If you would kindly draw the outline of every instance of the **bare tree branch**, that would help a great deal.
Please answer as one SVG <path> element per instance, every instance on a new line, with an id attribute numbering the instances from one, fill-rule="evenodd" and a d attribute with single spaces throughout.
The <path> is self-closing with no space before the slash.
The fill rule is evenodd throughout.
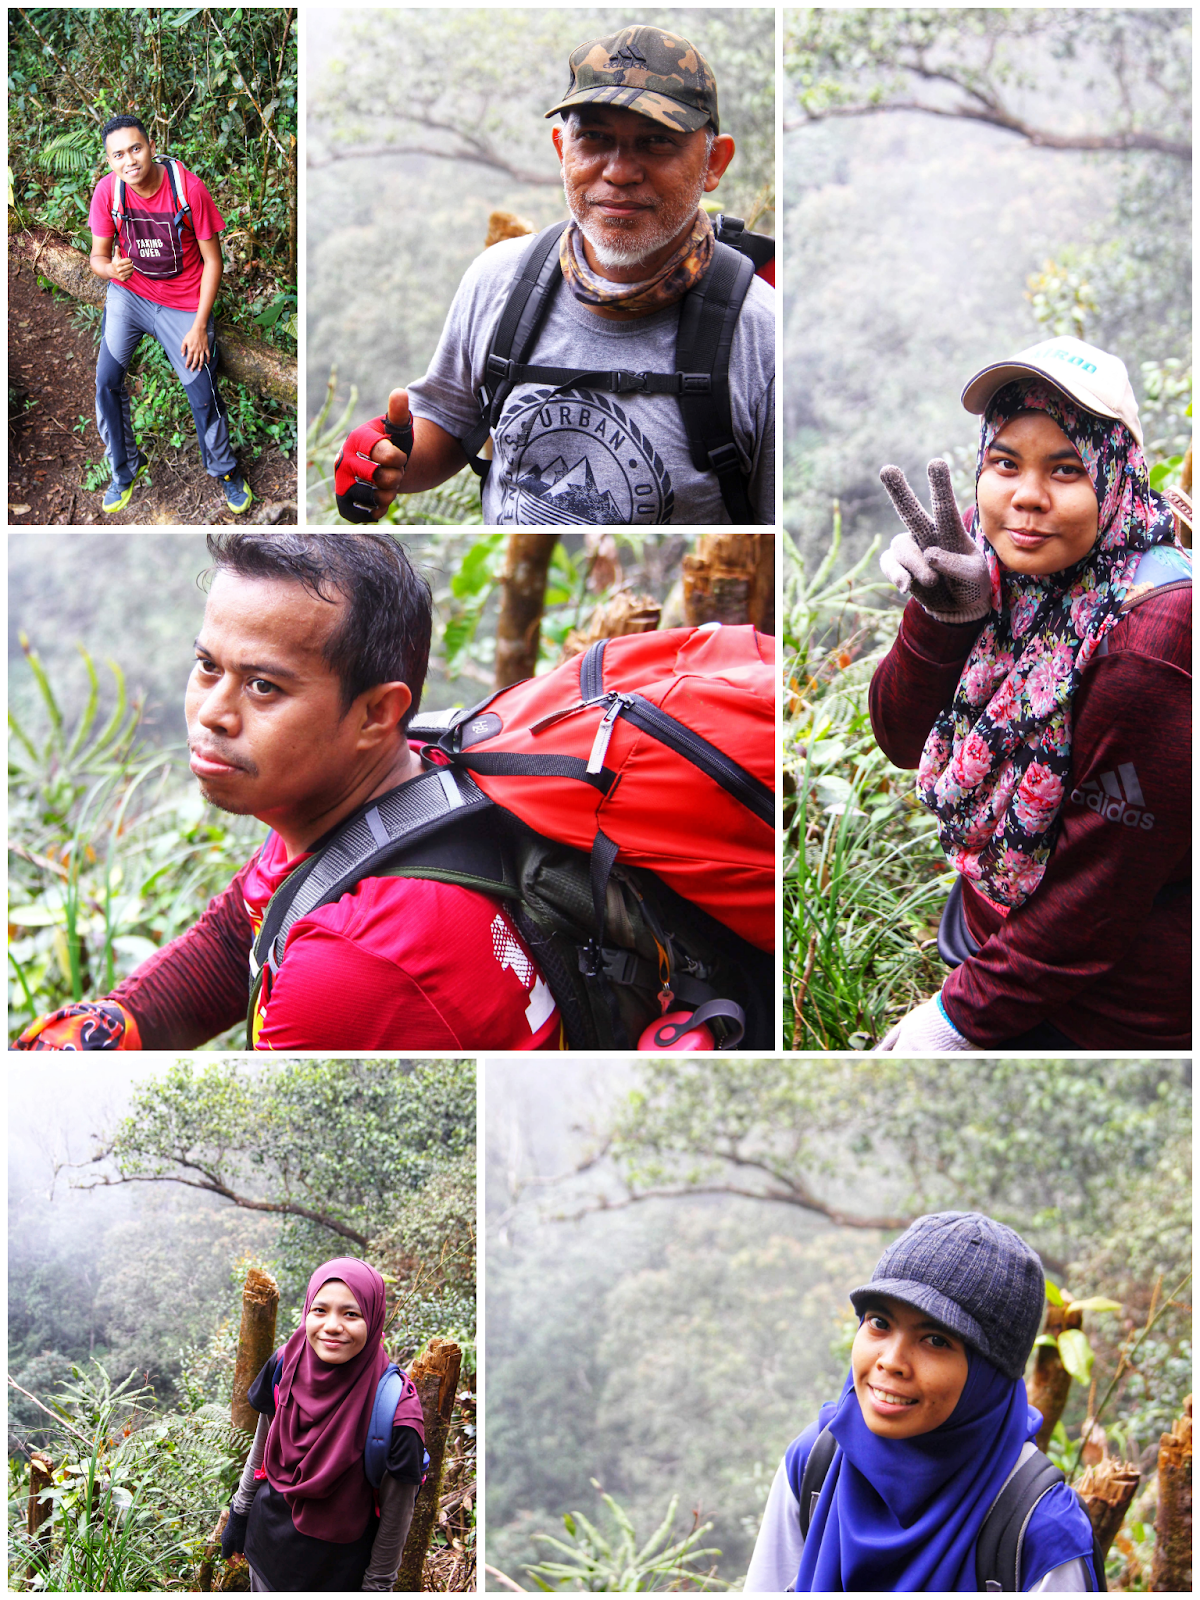
<path id="1" fill-rule="evenodd" d="M 938 107 L 915 100 L 892 100 L 876 104 L 862 103 L 831 107 L 823 111 L 806 113 L 801 118 L 784 120 L 784 132 L 791 132 L 813 123 L 836 117 L 854 117 L 901 111 L 908 111 L 946 118 L 971 120 L 1015 134 L 1037 148 L 1084 151 L 1119 151 L 1148 150 L 1191 163 L 1192 151 L 1190 143 L 1136 130 L 1110 134 L 1061 134 L 1026 123 L 980 93 L 957 84 L 981 101 L 979 107 L 963 104 L 953 107 Z M 929 73 L 925 76 L 945 78 L 944 74 Z"/>
<path id="2" fill-rule="evenodd" d="M 395 155 L 413 155 L 435 157 L 439 159 L 474 162 L 504 173 L 516 181 L 524 184 L 547 187 L 558 187 L 562 183 L 559 175 L 517 167 L 496 154 L 481 147 L 448 150 L 416 144 L 405 143 L 332 149 L 320 156 L 309 154 L 307 161 L 308 169 L 317 169 L 328 166 L 338 161 L 365 158 L 371 159 Z"/>
<path id="3" fill-rule="evenodd" d="M 560 1213 L 557 1220 L 574 1221 L 597 1212 L 620 1210 L 651 1200 L 685 1198 L 700 1195 L 725 1195 L 790 1205 L 822 1216 L 835 1225 L 852 1228 L 903 1231 L 914 1220 L 909 1216 L 864 1216 L 847 1213 L 838 1208 L 792 1190 L 776 1191 L 746 1188 L 730 1183 L 714 1183 L 703 1185 L 689 1185 L 677 1188 L 657 1187 L 637 1191 L 630 1189 L 622 1200 L 611 1200 L 602 1194 L 574 1213 Z"/>
<path id="4" fill-rule="evenodd" d="M 213 1193 L 241 1208 L 272 1213 L 300 1216 L 365 1247 L 368 1242 L 368 1237 L 335 1218 L 291 1201 L 275 1202 L 256 1200 L 238 1194 L 214 1178 L 205 1174 L 204 1181 L 197 1181 L 176 1175 L 163 1174 L 159 1175 L 130 1175 L 113 1178 L 106 1175 L 91 1183 L 70 1184 L 72 1188 L 87 1191 L 98 1188 L 143 1182 L 164 1182 L 175 1183 Z M 180 1163 L 191 1166 L 192 1170 L 201 1171 L 194 1163 Z"/>

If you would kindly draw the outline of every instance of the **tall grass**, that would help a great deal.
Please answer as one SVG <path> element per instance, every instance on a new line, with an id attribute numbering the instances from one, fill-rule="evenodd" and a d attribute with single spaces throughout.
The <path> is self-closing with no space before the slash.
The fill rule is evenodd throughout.
<path id="1" fill-rule="evenodd" d="M 194 921 L 209 897 L 226 884 L 263 833 L 254 819 L 233 819 L 205 809 L 184 764 L 181 746 L 157 751 L 139 741 L 140 702 L 130 703 L 122 670 L 110 660 L 114 703 L 106 721 L 100 722 L 101 684 L 93 660 L 82 651 L 88 678 L 87 701 L 77 719 L 69 720 L 38 656 L 22 634 L 25 663 L 37 688 L 37 714 L 22 719 L 9 712 L 9 1039 L 35 1018 L 64 1004 L 106 994 L 126 973 Z"/>
<path id="2" fill-rule="evenodd" d="M 208 1534 L 237 1477 L 250 1439 L 229 1425 L 227 1409 L 208 1405 L 193 1413 L 157 1414 L 151 1390 L 131 1388 L 135 1373 L 114 1387 L 98 1361 L 91 1372 L 73 1368 L 74 1382 L 64 1385 L 47 1410 L 50 1440 L 40 1451 L 52 1464 L 51 1482 L 37 1498 L 50 1515 L 33 1538 L 17 1519 L 29 1494 L 29 1470 L 10 1462 L 9 1589 L 80 1592 L 138 1592 L 194 1589 Z"/>
<path id="3" fill-rule="evenodd" d="M 840 511 L 835 501 L 830 548 L 812 575 L 795 541 L 784 531 L 782 634 L 785 654 L 785 726 L 783 756 L 785 796 L 784 894 L 785 1040 L 792 1049 L 869 1050 L 893 1022 L 939 986 L 942 972 L 936 953 L 936 920 L 954 878 L 938 846 L 934 820 L 916 803 L 914 775 L 893 767 L 876 744 L 869 723 L 867 694 L 872 673 L 895 639 L 900 617 L 889 583 L 871 580 L 879 540 L 848 571 L 836 576 L 841 539 Z"/>

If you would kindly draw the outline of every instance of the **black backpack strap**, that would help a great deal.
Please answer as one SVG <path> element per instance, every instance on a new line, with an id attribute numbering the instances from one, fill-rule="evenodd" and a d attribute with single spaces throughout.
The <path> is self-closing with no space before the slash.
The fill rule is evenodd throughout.
<path id="1" fill-rule="evenodd" d="M 1036 1450 L 1010 1476 L 990 1508 L 979 1533 L 976 1544 L 976 1578 L 978 1592 L 1017 1592 L 1021 1591 L 1020 1572 L 1022 1547 L 1028 1524 L 1038 1503 L 1054 1486 L 1065 1481 L 1062 1471 L 1040 1450 Z"/>
<path id="2" fill-rule="evenodd" d="M 469 463 L 481 480 L 486 479 L 491 464 L 479 454 L 515 381 L 493 376 L 493 363 L 508 363 L 516 352 L 518 361 L 528 354 L 561 276 L 558 260 L 558 242 L 568 223 L 558 222 L 536 234 L 525 251 L 493 337 L 485 367 L 485 384 L 479 395 L 481 414 L 478 424 L 460 441 Z M 505 369 L 498 365 L 495 372 L 502 374 Z"/>
<path id="3" fill-rule="evenodd" d="M 276 971 L 283 958 L 288 934 L 296 921 L 322 905 L 333 902 L 403 848 L 424 839 L 449 824 L 474 815 L 493 804 L 466 773 L 441 766 L 403 784 L 361 808 L 337 827 L 310 859 L 289 875 L 270 901 L 249 959 L 252 991 L 258 986 L 265 965 Z"/>
<path id="4" fill-rule="evenodd" d="M 809 1453 L 801 1481 L 799 1499 L 799 1517 L 802 1536 L 807 1539 L 813 1511 L 837 1449 L 837 1441 L 827 1426 L 818 1435 Z"/>
<path id="5" fill-rule="evenodd" d="M 757 520 L 747 494 L 747 485 L 734 440 L 729 375 L 730 353 L 740 311 L 754 276 L 754 264 L 748 256 L 718 241 L 710 267 L 702 279 L 683 299 L 676 349 L 676 366 L 685 372 L 698 368 L 710 371 L 711 382 L 707 392 L 681 393 L 679 401 L 696 470 L 715 472 L 725 505 L 734 524 L 754 524 Z"/>

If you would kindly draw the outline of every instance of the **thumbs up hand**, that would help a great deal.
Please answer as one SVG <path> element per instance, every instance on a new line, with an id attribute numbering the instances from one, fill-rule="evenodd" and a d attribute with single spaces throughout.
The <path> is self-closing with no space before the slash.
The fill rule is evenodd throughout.
<path id="1" fill-rule="evenodd" d="M 406 389 L 396 389 L 390 394 L 387 415 L 360 426 L 349 435 L 335 461 L 335 492 L 339 514 L 346 520 L 358 523 L 378 521 L 399 490 L 414 444 L 414 433 Z"/>

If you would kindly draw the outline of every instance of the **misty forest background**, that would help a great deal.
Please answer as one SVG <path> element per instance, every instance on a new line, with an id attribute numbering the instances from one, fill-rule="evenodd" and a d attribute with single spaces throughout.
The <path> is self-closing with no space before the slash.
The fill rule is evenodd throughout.
<path id="1" fill-rule="evenodd" d="M 960 506 L 972 504 L 979 421 L 962 410 L 958 396 L 975 370 L 1056 334 L 1074 334 L 1122 358 L 1139 401 L 1153 488 L 1191 485 L 1191 12 L 1186 10 L 950 9 L 817 9 L 784 11 L 784 254 L 780 379 L 784 438 L 785 792 L 790 792 L 785 860 L 785 1041 L 801 1048 L 867 1050 L 902 1016 L 939 987 L 943 971 L 933 948 L 937 920 L 952 881 L 929 816 L 915 804 L 913 776 L 893 767 L 875 745 L 867 714 L 867 684 L 899 625 L 900 600 L 878 571 L 878 551 L 900 528 L 877 473 L 895 462 L 927 504 L 927 461 L 948 459 Z"/>
<path id="2" fill-rule="evenodd" d="M 349 426 L 384 412 L 389 391 L 425 373 L 462 273 L 483 248 L 492 211 L 509 212 L 538 228 L 568 216 L 545 109 L 566 91 L 569 55 L 577 45 L 635 23 L 665 27 L 690 39 L 710 62 L 718 80 L 721 126 L 737 143 L 735 162 L 710 201 L 774 234 L 775 16 L 773 8 L 583 8 L 306 11 L 308 85 L 307 214 L 308 243 L 307 382 L 309 517 L 313 522 L 333 523 L 332 459 Z M 475 477 L 466 469 L 441 489 L 395 502 L 391 519 L 410 524 L 481 520 Z"/>
<path id="3" fill-rule="evenodd" d="M 1095 1363 L 1081 1362 L 1049 1450 L 1070 1471 L 1090 1403 L 1104 1433 L 1106 1454 L 1134 1463 L 1142 1478 L 1109 1555 L 1109 1588 L 1147 1589 L 1153 1567 L 1158 1437 L 1171 1428 L 1191 1387 L 1191 1065 L 1182 1062 L 1088 1061 L 861 1062 L 827 1059 L 564 1061 L 553 1069 L 512 1058 L 486 1060 L 487 1321 L 487 1557 L 490 1588 L 536 1588 L 532 1566 L 550 1588 L 741 1588 L 771 1479 L 786 1446 L 842 1387 L 855 1321 L 846 1293 L 868 1279 L 881 1250 L 913 1216 L 937 1209 L 981 1209 L 1016 1228 L 1041 1252 L 1049 1279 L 1070 1298 L 1098 1298 L 1120 1309 L 1076 1311 L 1061 1353 L 1082 1336 Z M 641 1546 L 674 1507 L 672 1541 L 697 1533 L 693 1549 L 666 1560 L 629 1561 L 620 1586 L 599 1539 L 627 1549 L 617 1513 L 625 1514 Z M 1065 1377 L 1057 1345 L 1039 1353 L 1058 1381 Z M 1122 1348 L 1132 1358 L 1106 1402 Z M 1156 1309 L 1161 1313 L 1148 1337 L 1136 1341 Z"/>
<path id="4" fill-rule="evenodd" d="M 206 599 L 197 578 L 211 566 L 203 534 L 115 533 L 55 536 L 12 533 L 9 538 L 9 984 L 9 1037 L 70 999 L 100 996 L 165 942 L 187 929 L 260 843 L 266 831 L 254 818 L 232 816 L 204 805 L 187 765 L 182 701 Z M 434 592 L 434 643 L 422 706 L 428 711 L 478 703 L 496 685 L 498 616 L 510 535 L 404 533 L 403 543 Z M 538 535 L 548 548 L 544 608 L 532 655 L 516 677 L 555 665 L 571 628 L 585 626 L 597 607 L 641 595 L 668 602 L 661 626 L 680 625 L 679 577 L 682 557 L 698 543 L 681 535 Z M 208 1049 L 243 1047 L 244 1027 L 210 1041 Z"/>
<path id="5" fill-rule="evenodd" d="M 31 1588 L 29 1561 L 45 1575 L 37 1587 L 105 1591 L 247 1586 L 243 1564 L 215 1583 L 209 1536 L 236 1482 L 250 1440 L 229 1422 L 244 1280 L 251 1267 L 270 1272 L 280 1287 L 275 1349 L 300 1325 L 308 1276 L 323 1260 L 351 1254 L 372 1262 L 389 1282 L 388 1352 L 406 1368 L 433 1335 L 452 1339 L 463 1349 L 462 1394 L 451 1450 L 469 1488 L 473 1479 L 475 1272 L 475 1063 L 378 1060 L 126 1061 L 75 1066 L 69 1057 L 13 1081 L 9 1099 L 9 1378 L 8 1411 L 10 1588 Z M 36 1552 L 23 1541 L 33 1451 L 50 1458 L 53 1517 Z M 443 1567 L 469 1567 L 474 1492 L 443 1532 Z"/>

